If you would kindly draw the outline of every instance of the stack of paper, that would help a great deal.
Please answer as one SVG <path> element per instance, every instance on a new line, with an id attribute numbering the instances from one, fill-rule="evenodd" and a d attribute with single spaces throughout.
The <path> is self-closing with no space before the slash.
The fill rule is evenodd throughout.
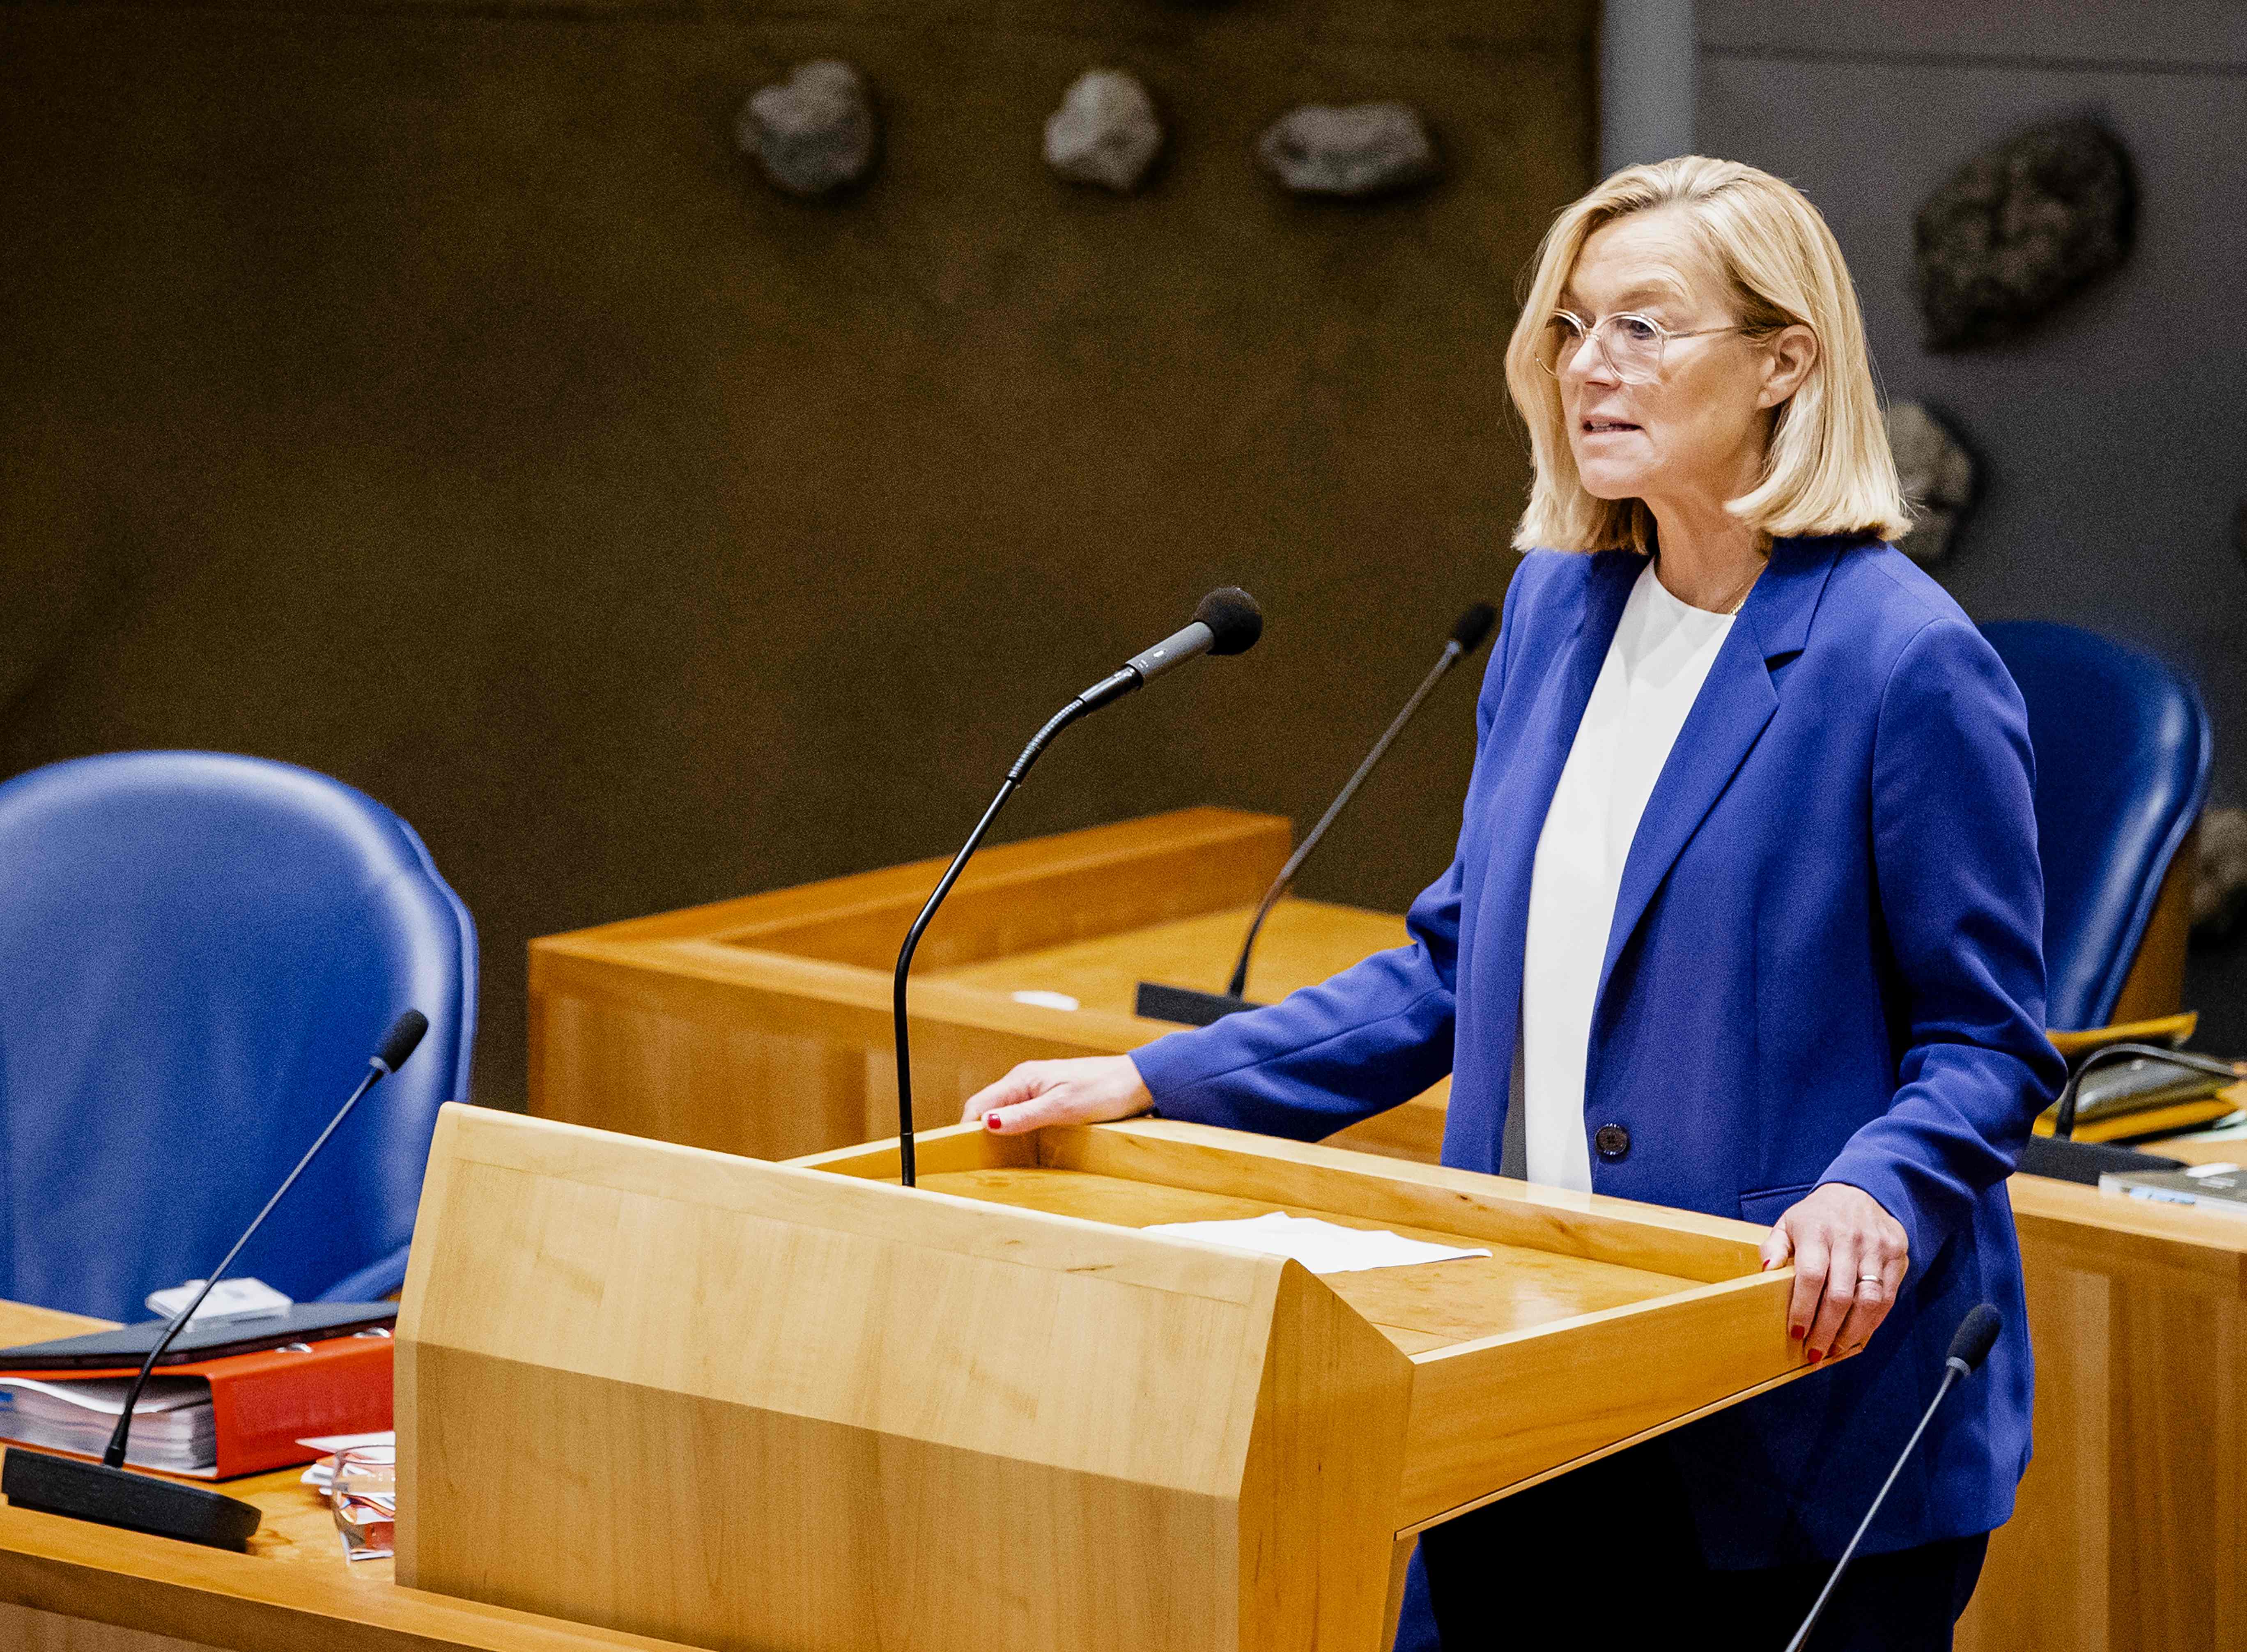
<path id="1" fill-rule="evenodd" d="M 1328 1274 L 1491 1255 L 1488 1249 L 1449 1247 L 1407 1239 L 1388 1231 L 1350 1228 L 1320 1219 L 1274 1212 L 1253 1219 L 1164 1224 L 1149 1226 L 1143 1231 L 1206 1241 L 1294 1259 L 1315 1273 Z"/>
<path id="2" fill-rule="evenodd" d="M 395 1465 L 395 1431 L 356 1435 L 305 1437 L 296 1444 L 326 1453 L 305 1469 L 300 1482 L 325 1492 L 332 1485 L 337 1462 L 337 1453 L 350 1450 L 358 1462 L 371 1465 Z"/>
<path id="3" fill-rule="evenodd" d="M 97 1379 L 62 1383 L 0 1375 L 0 1439 L 96 1457 L 103 1453 L 122 1409 L 130 1378 Z M 136 1405 L 126 1461 L 130 1465 L 179 1473 L 209 1472 L 216 1464 L 215 1429 L 208 1383 L 195 1378 L 152 1377 Z"/>

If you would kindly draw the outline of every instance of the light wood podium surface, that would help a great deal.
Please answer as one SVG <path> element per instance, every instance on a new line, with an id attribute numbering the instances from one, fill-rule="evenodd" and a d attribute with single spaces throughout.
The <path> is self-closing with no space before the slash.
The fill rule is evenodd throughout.
<path id="1" fill-rule="evenodd" d="M 1811 1371 L 1784 1328 L 1792 1269 L 1759 1270 L 1760 1227 L 1174 1121 L 1139 1121 L 1001 1138 L 973 1126 L 924 1133 L 919 1188 L 898 1187 L 894 1142 L 778 1164 L 467 1107 L 441 1114 L 398 1330 L 401 1580 L 699 1644 L 787 1652 L 1386 1652 L 1413 1539 L 1427 1525 Z M 1294 1261 L 1143 1228 L 1278 1211 L 1489 1252 L 1487 1255 L 1316 1277 Z M 549 1489 L 537 1509 L 513 1493 L 515 1477 Z"/>

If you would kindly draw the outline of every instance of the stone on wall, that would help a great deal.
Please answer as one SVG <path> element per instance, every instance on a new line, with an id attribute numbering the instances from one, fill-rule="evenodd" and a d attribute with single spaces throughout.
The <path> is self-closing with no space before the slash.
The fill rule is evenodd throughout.
<path id="1" fill-rule="evenodd" d="M 1968 162 L 1920 208 L 1916 222 L 1916 265 L 1929 348 L 1940 351 L 1970 347 L 2017 334 L 2085 286 L 2121 266 L 2132 244 L 2133 199 L 2128 158 L 2118 141 L 2094 120 L 2078 119 L 2051 123 L 2026 132 Z"/>
<path id="2" fill-rule="evenodd" d="M 1065 179 L 1099 185 L 1121 195 L 1136 189 L 1162 145 L 1164 134 L 1151 99 L 1144 85 L 1130 74 L 1117 70 L 1091 70 L 1074 82 L 1044 128 L 1044 156 L 1048 167 Z"/>
<path id="3" fill-rule="evenodd" d="M 1386 102 L 1343 106 L 1310 105 L 1296 107 L 1265 131 L 1258 141 L 1260 162 L 1290 190 L 1301 194 L 1362 198 L 1397 192 L 1428 181 L 1439 168 L 1432 142 L 1419 113 L 1402 103 Z"/>
<path id="4" fill-rule="evenodd" d="M 750 97 L 737 119 L 735 141 L 742 152 L 754 157 L 774 185 L 796 196 L 817 197 L 861 180 L 870 170 L 875 155 L 878 126 L 864 80 L 850 65 L 832 58 L 798 65 L 784 81 L 763 86 Z"/>
<path id="5" fill-rule="evenodd" d="M 2224 808 L 2207 810 L 2201 817 L 2193 896 L 2192 929 L 2199 934 L 2218 938 L 2232 934 L 2247 911 L 2247 809 Z"/>
<path id="6" fill-rule="evenodd" d="M 1973 461 L 1965 449 L 1925 406 L 1914 400 L 1891 404 L 1886 414 L 1888 438 L 1905 496 L 1914 509 L 1914 524 L 1897 546 L 1923 566 L 1933 567 L 1948 558 L 1957 519 L 1972 500 L 1975 481 Z"/>

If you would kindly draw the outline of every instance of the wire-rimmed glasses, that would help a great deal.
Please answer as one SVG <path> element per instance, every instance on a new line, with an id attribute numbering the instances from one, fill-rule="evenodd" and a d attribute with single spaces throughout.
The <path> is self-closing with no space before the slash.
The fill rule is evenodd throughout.
<path id="1" fill-rule="evenodd" d="M 1539 340 L 1538 361 L 1547 374 L 1558 378 L 1589 338 L 1615 377 L 1622 383 L 1643 384 L 1660 378 L 1668 341 L 1677 338 L 1755 331 L 1738 324 L 1690 330 L 1670 330 L 1649 316 L 1636 312 L 1617 312 L 1592 324 L 1563 309 L 1549 318 Z"/>

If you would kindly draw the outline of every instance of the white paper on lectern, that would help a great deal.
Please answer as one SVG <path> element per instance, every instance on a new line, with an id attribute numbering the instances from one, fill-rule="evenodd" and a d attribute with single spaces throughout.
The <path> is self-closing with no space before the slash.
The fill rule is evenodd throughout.
<path id="1" fill-rule="evenodd" d="M 1449 1247 L 1407 1239 L 1390 1232 L 1351 1228 L 1316 1219 L 1294 1217 L 1277 1212 L 1253 1219 L 1158 1224 L 1142 1231 L 1206 1241 L 1295 1259 L 1315 1273 L 1329 1274 L 1492 1255 L 1488 1249 Z"/>

